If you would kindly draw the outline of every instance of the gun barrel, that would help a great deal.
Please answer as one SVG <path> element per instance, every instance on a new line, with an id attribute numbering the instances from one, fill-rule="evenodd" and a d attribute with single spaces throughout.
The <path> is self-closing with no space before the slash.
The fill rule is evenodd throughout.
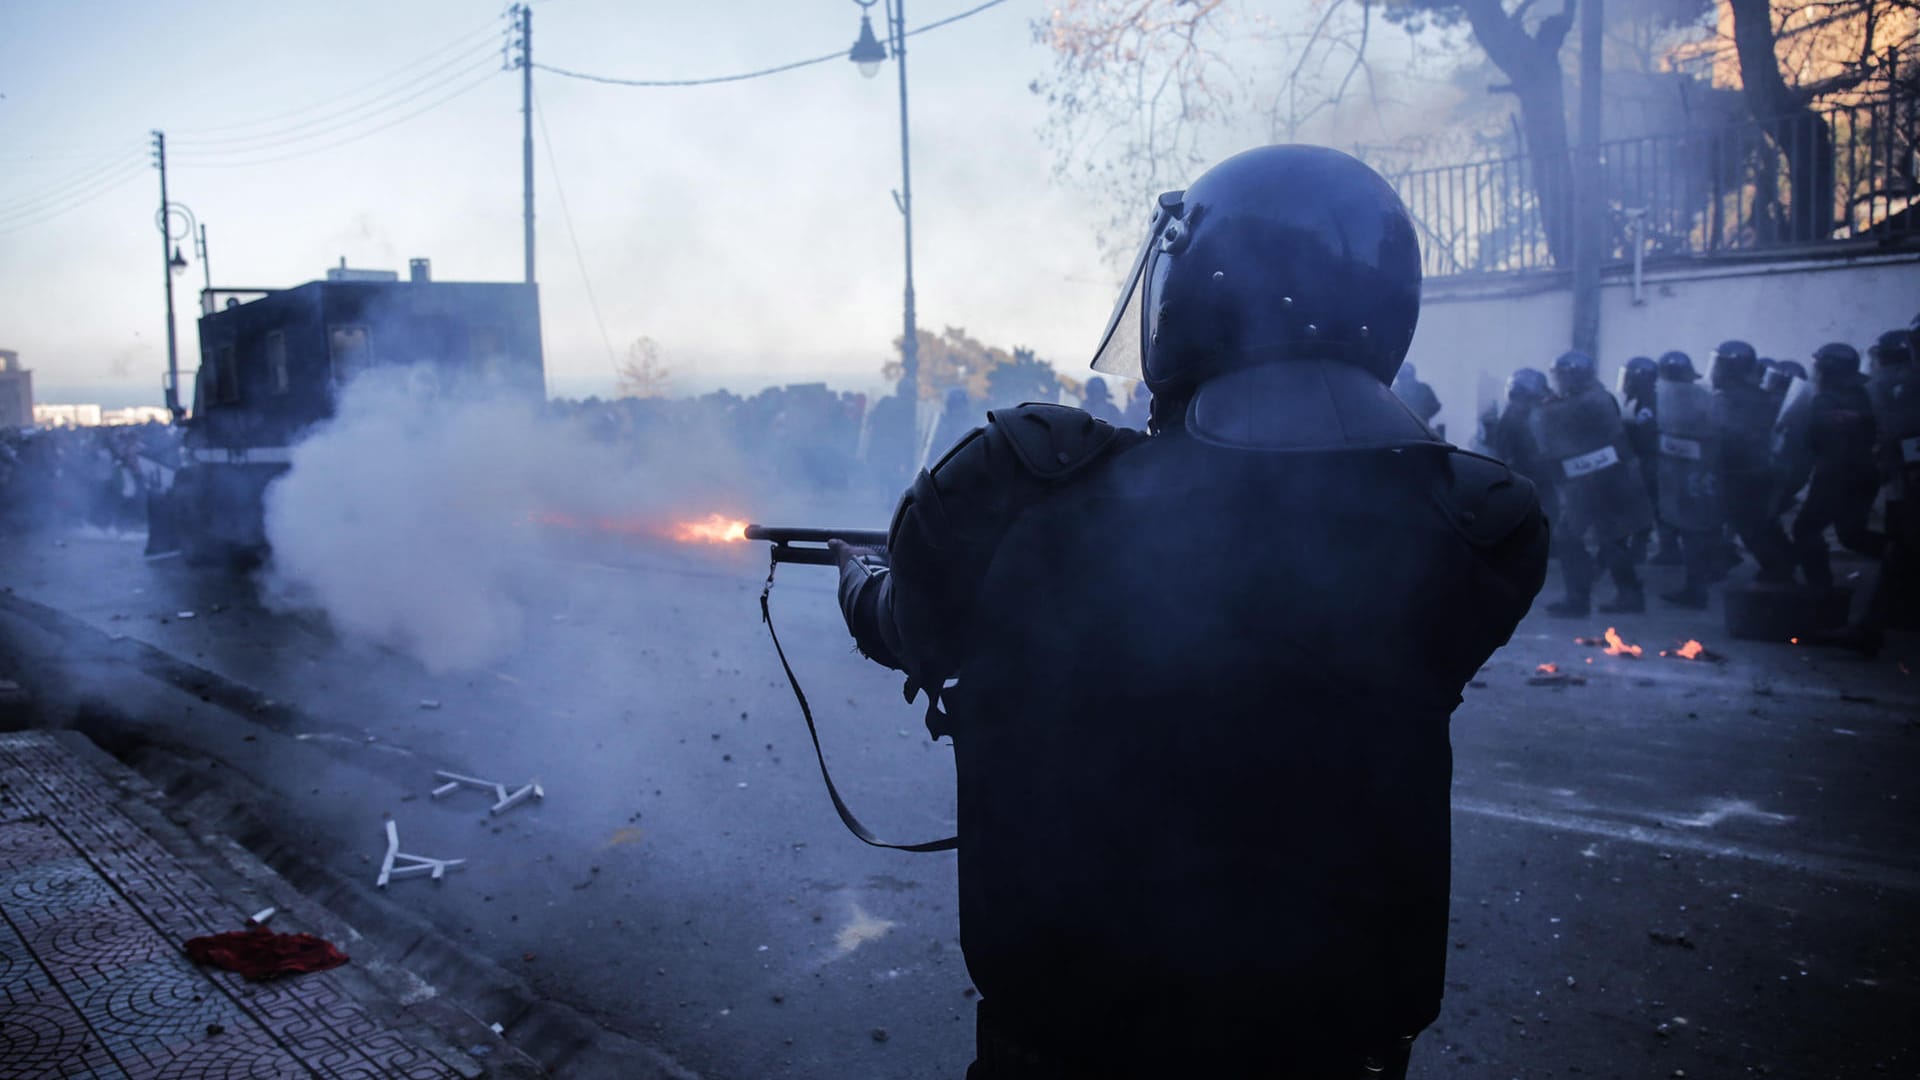
<path id="1" fill-rule="evenodd" d="M 832 566 L 836 560 L 825 545 L 828 541 L 837 539 L 856 547 L 886 547 L 888 537 L 885 531 L 822 528 L 778 527 L 749 524 L 744 533 L 748 540 L 774 543 L 773 556 L 776 562 Z"/>

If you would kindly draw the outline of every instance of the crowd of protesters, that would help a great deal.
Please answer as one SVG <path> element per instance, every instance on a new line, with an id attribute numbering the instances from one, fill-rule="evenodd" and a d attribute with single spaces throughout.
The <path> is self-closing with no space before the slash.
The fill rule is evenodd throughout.
<path id="1" fill-rule="evenodd" d="M 164 461 L 176 453 L 178 429 L 158 423 L 113 426 L 0 428 L 0 532 L 17 533 L 50 527 L 85 526 L 134 531 L 145 527 L 145 485 L 140 458 Z"/>

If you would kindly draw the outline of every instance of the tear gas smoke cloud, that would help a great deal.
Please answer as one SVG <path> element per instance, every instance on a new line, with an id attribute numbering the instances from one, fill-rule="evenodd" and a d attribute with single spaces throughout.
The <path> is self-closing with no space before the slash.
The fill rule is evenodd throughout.
<path id="1" fill-rule="evenodd" d="M 690 448 L 686 433 L 677 431 L 674 446 L 643 447 L 631 455 L 543 412 L 541 404 L 524 398 L 439 390 L 427 369 L 383 368 L 360 375 L 344 392 L 335 417 L 294 448 L 291 469 L 266 494 L 266 528 L 273 555 L 260 576 L 267 603 L 281 609 L 319 609 L 344 637 L 397 649 L 437 672 L 483 666 L 509 655 L 520 642 L 530 606 L 548 591 L 554 568 L 546 558 L 553 539 L 535 518 L 548 515 L 667 524 L 678 513 L 703 513 L 738 505 L 715 480 L 732 458 L 714 439 Z"/>

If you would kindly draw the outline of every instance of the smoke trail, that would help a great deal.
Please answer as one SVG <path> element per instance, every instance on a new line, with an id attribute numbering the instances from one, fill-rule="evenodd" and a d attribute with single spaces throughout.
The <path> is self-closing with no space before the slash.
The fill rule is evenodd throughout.
<path id="1" fill-rule="evenodd" d="M 293 449 L 291 470 L 268 490 L 265 525 L 273 556 L 262 573 L 263 592 L 273 607 L 322 609 L 343 636 L 395 648 L 437 672 L 487 665 L 509 655 L 520 641 L 528 607 L 540 598 L 553 571 L 540 557 L 550 540 L 538 521 L 556 514 L 575 519 L 670 517 L 665 506 L 680 484 L 642 474 L 622 452 L 542 413 L 538 401 L 440 390 L 429 370 L 385 368 L 364 372 L 345 389 L 334 418 Z M 716 460 L 712 452 L 688 456 Z"/>

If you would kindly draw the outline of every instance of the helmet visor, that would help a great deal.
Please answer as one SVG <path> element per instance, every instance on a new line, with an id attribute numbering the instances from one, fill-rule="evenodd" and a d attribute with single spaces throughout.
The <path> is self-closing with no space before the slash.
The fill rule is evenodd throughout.
<path id="1" fill-rule="evenodd" d="M 1144 377 L 1143 347 L 1144 343 L 1143 311 L 1147 264 L 1157 249 L 1161 229 L 1172 213 L 1163 200 L 1157 201 L 1150 226 L 1133 262 L 1091 364 L 1092 369 L 1110 375 L 1138 381 Z"/>

